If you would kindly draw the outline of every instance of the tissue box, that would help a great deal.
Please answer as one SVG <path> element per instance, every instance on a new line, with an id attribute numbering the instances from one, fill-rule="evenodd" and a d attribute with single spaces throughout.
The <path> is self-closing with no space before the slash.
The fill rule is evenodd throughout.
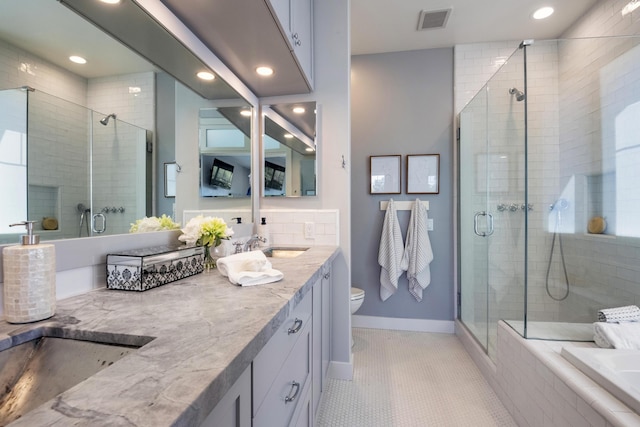
<path id="1" fill-rule="evenodd" d="M 161 246 L 136 250 L 124 251 L 119 253 L 107 255 L 107 289 L 142 291 L 150 289 L 187 277 L 200 273 L 204 270 L 204 247 L 192 247 Z"/>

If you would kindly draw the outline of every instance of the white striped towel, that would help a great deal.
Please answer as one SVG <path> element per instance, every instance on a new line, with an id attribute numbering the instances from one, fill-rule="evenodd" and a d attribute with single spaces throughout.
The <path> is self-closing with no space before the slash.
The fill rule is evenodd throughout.
<path id="1" fill-rule="evenodd" d="M 408 265 L 407 272 L 407 277 L 409 281 L 409 291 L 418 302 L 422 300 L 423 290 L 429 285 L 431 280 L 430 267 L 429 265 L 434 257 L 428 233 L 428 213 L 426 208 L 418 198 L 412 208 L 403 257 Z"/>
<path id="2" fill-rule="evenodd" d="M 397 291 L 399 278 L 408 266 L 403 265 L 403 243 L 401 231 L 398 221 L 395 207 L 392 199 L 390 199 L 386 210 L 380 242 L 378 257 L 378 262 L 381 267 L 380 276 L 380 296 L 383 301 L 387 299 Z"/>
<path id="3" fill-rule="evenodd" d="M 598 321 L 601 322 L 615 323 L 616 322 L 627 322 L 631 321 L 633 322 L 640 321 L 640 308 L 635 305 L 625 306 L 598 310 Z"/>

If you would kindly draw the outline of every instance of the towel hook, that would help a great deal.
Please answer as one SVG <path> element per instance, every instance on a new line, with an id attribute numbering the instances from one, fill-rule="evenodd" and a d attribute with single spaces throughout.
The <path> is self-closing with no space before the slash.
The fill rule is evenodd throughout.
<path id="1" fill-rule="evenodd" d="M 346 162 L 343 154 L 342 156 L 342 160 L 341 165 L 343 169 L 346 167 Z"/>

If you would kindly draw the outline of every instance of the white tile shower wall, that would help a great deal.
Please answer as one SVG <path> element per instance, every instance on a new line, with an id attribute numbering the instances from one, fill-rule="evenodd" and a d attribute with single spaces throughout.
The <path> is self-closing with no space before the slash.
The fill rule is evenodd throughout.
<path id="1" fill-rule="evenodd" d="M 339 245 L 339 214 L 338 210 L 309 210 L 287 209 L 262 209 L 259 216 L 266 218 L 269 225 L 269 229 L 273 245 L 293 245 L 306 246 Z M 314 233 L 314 237 L 310 239 L 305 237 L 304 228 L 306 222 L 313 223 Z"/>
<path id="2" fill-rule="evenodd" d="M 86 95 L 87 83 L 86 79 L 65 70 L 47 61 L 13 45 L 9 44 L 5 41 L 0 40 L 0 89 L 14 88 L 21 87 L 26 85 L 58 97 L 63 98 L 81 105 L 86 105 Z"/>
<path id="3" fill-rule="evenodd" d="M 500 42 L 455 45 L 454 49 L 454 76 L 455 110 L 456 114 L 460 113 L 465 106 L 478 92 L 506 61 L 517 49 L 520 41 L 506 41 Z"/>
<path id="4" fill-rule="evenodd" d="M 155 74 L 150 72 L 90 79 L 88 85 L 87 106 L 101 114 L 93 118 L 94 128 L 94 189 L 93 194 L 94 210 L 103 211 L 107 219 L 107 233 L 112 234 L 126 233 L 134 221 L 145 216 L 144 198 L 139 196 L 144 193 L 145 129 L 155 130 Z M 115 113 L 119 121 L 112 120 L 104 127 L 98 124 L 103 115 Z"/>

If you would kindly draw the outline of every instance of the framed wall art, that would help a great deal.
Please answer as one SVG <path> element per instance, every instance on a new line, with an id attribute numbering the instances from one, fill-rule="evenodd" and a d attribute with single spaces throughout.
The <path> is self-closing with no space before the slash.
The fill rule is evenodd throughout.
<path id="1" fill-rule="evenodd" d="M 424 155 L 407 155 L 407 194 L 439 194 L 439 154 L 426 154 Z"/>
<path id="2" fill-rule="evenodd" d="M 401 155 L 387 155 L 385 156 L 370 156 L 370 194 L 399 194 L 401 191 Z"/>

